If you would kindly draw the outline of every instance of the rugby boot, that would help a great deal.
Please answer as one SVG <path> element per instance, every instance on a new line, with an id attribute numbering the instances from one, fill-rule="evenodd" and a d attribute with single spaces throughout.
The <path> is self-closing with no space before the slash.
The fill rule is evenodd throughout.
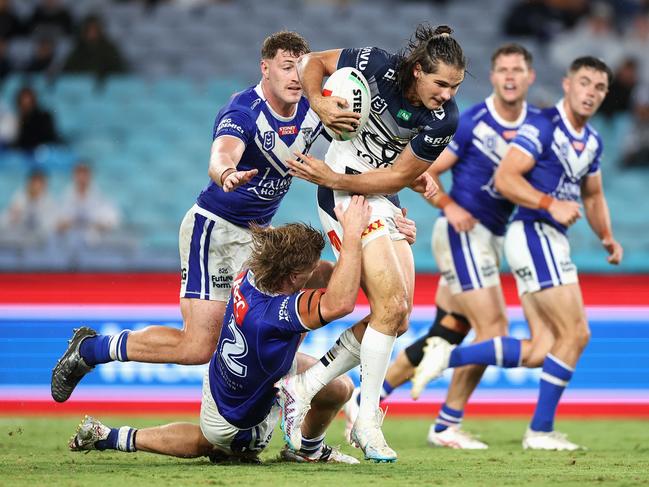
<path id="1" fill-rule="evenodd" d="M 81 356 L 79 350 L 81 342 L 86 338 L 90 337 L 97 336 L 97 333 L 89 327 L 82 327 L 73 330 L 74 334 L 68 342 L 68 348 L 52 370 L 51 383 L 51 394 L 54 400 L 58 402 L 65 402 L 70 396 L 81 379 L 95 367 L 87 365 Z"/>
<path id="2" fill-rule="evenodd" d="M 427 339 L 422 360 L 415 370 L 414 374 L 411 380 L 412 385 L 411 392 L 411 397 L 417 400 L 429 382 L 441 376 L 445 369 L 449 367 L 450 356 L 451 352 L 456 348 L 456 345 L 452 345 L 441 337 L 434 336 Z"/>

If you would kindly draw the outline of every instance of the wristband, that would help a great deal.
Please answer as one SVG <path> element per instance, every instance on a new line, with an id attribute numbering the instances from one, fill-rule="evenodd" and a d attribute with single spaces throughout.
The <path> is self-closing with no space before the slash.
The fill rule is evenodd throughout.
<path id="1" fill-rule="evenodd" d="M 612 233 L 608 231 L 605 231 L 601 237 L 600 241 L 602 241 L 602 242 L 608 239 L 613 239 L 612 234 Z"/>
<path id="2" fill-rule="evenodd" d="M 435 204 L 436 208 L 443 209 L 451 203 L 453 202 L 453 199 L 447 194 L 443 194 L 438 197 L 438 198 Z"/>
<path id="3" fill-rule="evenodd" d="M 221 174 L 219 180 L 220 186 L 223 187 L 223 183 L 225 178 L 227 178 L 227 176 L 233 172 L 237 172 L 235 168 L 226 168 Z"/>
<path id="4" fill-rule="evenodd" d="M 540 199 L 538 204 L 538 208 L 541 209 L 548 211 L 550 207 L 554 200 L 554 198 L 548 194 L 544 194 Z"/>

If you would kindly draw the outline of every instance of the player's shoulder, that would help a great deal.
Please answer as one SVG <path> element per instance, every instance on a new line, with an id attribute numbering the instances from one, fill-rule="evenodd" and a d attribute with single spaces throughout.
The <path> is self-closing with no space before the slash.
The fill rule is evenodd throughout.
<path id="1" fill-rule="evenodd" d="M 241 112 L 249 115 L 254 119 L 259 112 L 264 101 L 257 88 L 257 86 L 252 86 L 234 94 L 230 98 L 228 102 L 221 111 L 222 113 L 231 112 Z"/>
<path id="2" fill-rule="evenodd" d="M 555 126 L 560 120 L 560 115 L 554 106 L 549 108 L 545 108 L 533 110 L 528 109 L 528 115 L 524 122 L 524 126 L 529 126 L 534 127 L 540 131 L 546 131 Z"/>
<path id="3" fill-rule="evenodd" d="M 474 124 L 478 122 L 488 116 L 489 110 L 485 99 L 484 101 L 478 103 L 471 106 L 465 110 L 460 114 L 460 119 L 462 123 L 469 123 Z"/>

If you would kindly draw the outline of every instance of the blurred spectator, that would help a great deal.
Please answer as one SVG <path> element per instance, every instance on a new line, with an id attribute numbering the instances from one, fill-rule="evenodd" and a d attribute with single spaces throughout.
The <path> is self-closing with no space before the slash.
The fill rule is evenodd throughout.
<path id="1" fill-rule="evenodd" d="M 51 37 L 68 36 L 72 35 L 74 30 L 73 18 L 65 5 L 59 0 L 41 0 L 41 3 L 34 10 L 26 24 L 25 31 L 33 35 L 42 35 Z"/>
<path id="2" fill-rule="evenodd" d="M 3 101 L 0 101 L 0 150 L 1 150 L 12 145 L 15 140 L 17 132 L 17 120 L 15 115 Z"/>
<path id="3" fill-rule="evenodd" d="M 554 64 L 561 67 L 569 66 L 572 61 L 579 56 L 590 55 L 603 59 L 609 66 L 617 66 L 623 52 L 620 45 L 620 40 L 613 26 L 613 13 L 611 7 L 607 4 L 599 2 L 593 5 L 589 15 L 573 30 L 558 36 L 554 39 L 550 48 L 550 56 Z"/>
<path id="4" fill-rule="evenodd" d="M 624 42 L 624 51 L 627 56 L 636 58 L 640 61 L 639 65 L 640 71 L 640 78 L 643 83 L 649 83 L 649 15 L 646 10 L 634 18 L 632 25 L 625 37 Z"/>
<path id="5" fill-rule="evenodd" d="M 127 71 L 127 66 L 117 46 L 105 35 L 100 18 L 95 16 L 89 16 L 84 21 L 81 32 L 76 44 L 73 48 L 66 61 L 63 70 L 70 73 L 83 73 L 94 74 L 98 79 L 102 79 L 111 74 L 120 73 Z"/>
<path id="6" fill-rule="evenodd" d="M 36 93 L 32 88 L 25 86 L 17 94 L 16 101 L 18 116 L 18 131 L 16 141 L 14 146 L 19 149 L 31 151 L 43 144 L 60 142 L 60 138 L 57 133 L 52 116 L 49 112 L 40 107 L 38 101 Z"/>
<path id="7" fill-rule="evenodd" d="M 17 191 L 12 198 L 9 206 L 0 219 L 0 244 L 6 245 L 31 246 L 45 244 L 53 232 L 53 223 L 55 219 L 52 214 L 55 207 L 48 193 L 48 185 L 47 176 L 42 170 L 34 170 L 29 174 L 25 188 Z"/>
<path id="8" fill-rule="evenodd" d="M 57 226 L 58 231 L 68 238 L 68 242 L 75 245 L 82 244 L 93 246 L 101 243 L 103 237 L 117 229 L 120 223 L 120 217 L 119 212 L 114 204 L 105 198 L 95 186 L 92 180 L 92 172 L 90 166 L 84 162 L 80 162 L 73 170 L 73 182 L 64 195 L 59 211 L 59 218 Z"/>
<path id="9" fill-rule="evenodd" d="M 639 75 L 638 72 L 638 64 L 636 60 L 632 58 L 625 58 L 620 65 L 615 71 L 613 80 L 609 87 L 609 91 L 599 110 L 599 113 L 609 118 L 621 113 L 626 113 L 631 111 L 632 105 L 632 93 L 638 82 Z"/>
<path id="10" fill-rule="evenodd" d="M 16 14 L 13 9 L 9 0 L 0 0 L 0 39 L 5 40 L 9 40 L 17 36 L 22 34 L 23 28 L 21 19 Z"/>
<path id="11" fill-rule="evenodd" d="M 12 69 L 12 63 L 8 55 L 8 48 L 7 41 L 3 39 L 0 39 L 0 83 L 11 73 Z"/>
<path id="12" fill-rule="evenodd" d="M 53 75 L 54 63 L 56 52 L 56 45 L 53 39 L 49 37 L 41 37 L 36 41 L 34 50 L 31 58 L 26 65 L 24 69 L 26 73 Z"/>
<path id="13" fill-rule="evenodd" d="M 636 89 L 633 98 L 633 122 L 632 127 L 624 142 L 622 152 L 622 165 L 625 167 L 649 167 L 649 84 Z"/>
<path id="14" fill-rule="evenodd" d="M 567 28 L 572 28 L 579 19 L 587 12 L 588 0 L 521 0 L 514 4 L 510 11 L 504 16 L 504 34 L 511 36 L 533 37 L 542 42 L 546 42 L 550 40 L 558 33 Z"/>

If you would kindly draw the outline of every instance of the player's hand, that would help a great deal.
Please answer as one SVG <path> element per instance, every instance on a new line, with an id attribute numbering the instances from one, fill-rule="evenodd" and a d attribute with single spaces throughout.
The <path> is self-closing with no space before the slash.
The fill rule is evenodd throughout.
<path id="1" fill-rule="evenodd" d="M 224 192 L 229 192 L 233 191 L 237 188 L 248 182 L 259 172 L 256 168 L 251 170 L 241 171 L 235 171 L 228 174 L 223 182 L 223 188 Z"/>
<path id="2" fill-rule="evenodd" d="M 423 194 L 424 197 L 428 199 L 433 197 L 438 192 L 438 188 L 437 184 L 435 180 L 428 172 L 424 172 L 413 181 L 410 186 L 413 191 Z"/>
<path id="3" fill-rule="evenodd" d="M 333 96 L 321 96 L 310 101 L 312 109 L 316 112 L 323 124 L 339 135 L 343 132 L 351 132 L 357 129 L 361 115 L 360 114 L 345 110 L 348 106 L 348 102 L 344 98 Z"/>
<path id="4" fill-rule="evenodd" d="M 415 222 L 407 217 L 407 208 L 401 208 L 401 214 L 395 214 L 394 218 L 397 230 L 406 237 L 406 241 L 411 245 L 415 244 L 416 238 L 416 233 L 417 231 Z"/>
<path id="5" fill-rule="evenodd" d="M 577 201 L 560 200 L 554 199 L 547 210 L 555 220 L 566 227 L 573 225 L 582 215 L 581 206 Z"/>
<path id="6" fill-rule="evenodd" d="M 614 265 L 618 265 L 622 261 L 623 255 L 623 249 L 620 243 L 616 241 L 613 237 L 605 237 L 601 242 L 608 254 L 607 260 L 610 264 Z"/>
<path id="7" fill-rule="evenodd" d="M 290 174 L 319 185 L 332 188 L 338 175 L 333 171 L 322 161 L 312 156 L 303 154 L 295 151 L 296 159 L 287 159 L 286 162 L 290 170 Z"/>
<path id="8" fill-rule="evenodd" d="M 455 202 L 453 201 L 444 207 L 443 211 L 449 223 L 456 232 L 467 232 L 473 229 L 473 227 L 479 222 L 472 214 Z"/>
<path id="9" fill-rule="evenodd" d="M 343 229 L 343 245 L 346 238 L 356 236 L 360 239 L 362 234 L 366 229 L 369 224 L 372 209 L 367 200 L 362 195 L 353 195 L 345 212 L 342 208 L 342 203 L 339 203 L 334 209 L 335 214 Z"/>

